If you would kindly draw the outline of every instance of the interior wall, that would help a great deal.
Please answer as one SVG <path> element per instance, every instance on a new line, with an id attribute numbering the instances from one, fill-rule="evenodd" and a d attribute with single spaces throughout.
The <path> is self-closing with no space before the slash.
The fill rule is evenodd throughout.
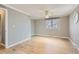
<path id="1" fill-rule="evenodd" d="M 8 13 L 8 44 L 7 42 L 8 46 L 9 46 L 13 44 L 18 43 L 20 41 L 22 41 L 31 37 L 31 21 L 27 16 L 27 15 L 21 13 L 12 9 L 8 8 L 7 7 Z"/>
<path id="2" fill-rule="evenodd" d="M 69 37 L 69 17 L 63 17 L 58 20 L 59 21 L 58 24 L 58 29 L 56 30 L 48 30 L 46 27 L 46 25 L 45 20 L 35 20 L 35 27 L 36 31 L 35 29 L 35 35 L 47 36 L 46 35 L 52 36 L 65 37 Z"/>
<path id="3" fill-rule="evenodd" d="M 72 40 L 77 46 L 78 48 L 79 46 L 79 22 L 76 24 L 74 23 L 75 19 L 73 19 L 73 16 L 74 12 L 78 12 L 79 14 L 79 5 L 72 13 L 70 16 L 70 35 Z M 78 18 L 79 18 L 79 17 L 78 16 Z"/>

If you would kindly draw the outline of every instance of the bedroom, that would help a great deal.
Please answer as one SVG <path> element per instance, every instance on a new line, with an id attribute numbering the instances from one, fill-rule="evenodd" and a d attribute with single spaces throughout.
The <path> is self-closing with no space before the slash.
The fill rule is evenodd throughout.
<path id="1" fill-rule="evenodd" d="M 55 54 L 60 53 L 60 54 L 67 53 L 65 54 L 74 53 L 79 53 L 78 49 L 79 45 L 79 35 L 78 37 L 79 33 L 79 24 L 78 20 L 79 16 L 78 17 L 79 13 L 78 14 L 79 10 L 79 5 L 77 4 L 3 4 L 1 5 L 0 6 L 1 8 L 0 9 L 4 11 L 5 12 L 0 15 L 4 14 L 4 15 L 3 19 L 0 20 L 4 21 L 2 23 L 2 30 L 3 28 L 2 33 L 3 33 L 2 36 L 1 46 L 0 53 L 4 53 L 5 54 L 10 53 L 14 54 L 19 53 L 19 54 L 23 53 L 27 54 L 28 53 L 37 54 L 41 53 L 42 54 L 48 54 L 49 52 L 49 54 L 53 53 L 51 54 L 57 53 Z"/>

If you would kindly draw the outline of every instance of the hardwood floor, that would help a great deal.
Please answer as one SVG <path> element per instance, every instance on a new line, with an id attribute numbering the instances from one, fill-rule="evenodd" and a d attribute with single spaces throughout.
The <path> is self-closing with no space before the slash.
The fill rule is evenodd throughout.
<path id="1" fill-rule="evenodd" d="M 79 53 L 79 51 L 75 48 L 73 46 L 69 40 L 67 39 L 66 39 L 62 38 L 64 39 L 60 38 L 48 37 L 34 36 L 36 37 L 32 37 L 32 39 L 28 41 L 18 45 L 11 48 L 6 49 L 2 46 L 0 46 L 0 53 L 3 54 L 70 54 L 73 53 L 71 54 L 78 53 Z"/>

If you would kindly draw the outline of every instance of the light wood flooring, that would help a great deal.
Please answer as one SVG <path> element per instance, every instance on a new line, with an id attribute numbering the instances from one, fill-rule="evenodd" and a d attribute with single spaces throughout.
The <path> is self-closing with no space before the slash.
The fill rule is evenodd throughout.
<path id="1" fill-rule="evenodd" d="M 32 38 L 32 39 L 28 41 L 24 42 L 23 43 L 18 45 L 11 48 L 6 49 L 2 46 L 0 46 L 0 53 L 3 54 L 70 54 L 79 53 L 79 51 L 75 48 L 73 46 L 69 40 L 64 38 L 59 38 L 49 37 L 35 36 L 33 37 Z"/>

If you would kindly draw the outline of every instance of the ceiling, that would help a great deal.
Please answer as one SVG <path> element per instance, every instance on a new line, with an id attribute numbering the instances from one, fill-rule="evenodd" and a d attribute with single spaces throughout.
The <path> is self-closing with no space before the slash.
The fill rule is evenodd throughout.
<path id="1" fill-rule="evenodd" d="M 33 19 L 43 19 L 45 16 L 45 10 L 48 10 L 50 15 L 50 17 L 60 17 L 69 15 L 77 6 L 76 4 L 8 4 L 8 6 L 13 7 L 17 9 L 22 11 L 28 15 Z"/>

